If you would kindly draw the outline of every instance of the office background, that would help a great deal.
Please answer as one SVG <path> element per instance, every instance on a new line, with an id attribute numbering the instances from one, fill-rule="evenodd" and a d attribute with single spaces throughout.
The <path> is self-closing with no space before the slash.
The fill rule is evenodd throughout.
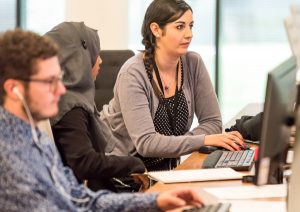
<path id="1" fill-rule="evenodd" d="M 300 4 L 300 0 L 207 0 L 188 0 L 194 11 L 194 38 L 189 49 L 197 52 L 203 57 L 218 95 L 224 124 L 246 105 L 253 102 L 263 102 L 264 100 L 267 72 L 291 55 L 291 51 L 289 45 L 283 22 L 284 18 L 290 14 L 290 4 Z M 57 24 L 63 21 L 84 21 L 88 26 L 98 29 L 101 40 L 101 49 L 131 49 L 136 52 L 142 49 L 140 30 L 144 13 L 151 0 L 70 0 L 53 0 L 49 1 L 31 0 L 0 0 L 0 32 L 18 26 L 43 34 Z"/>

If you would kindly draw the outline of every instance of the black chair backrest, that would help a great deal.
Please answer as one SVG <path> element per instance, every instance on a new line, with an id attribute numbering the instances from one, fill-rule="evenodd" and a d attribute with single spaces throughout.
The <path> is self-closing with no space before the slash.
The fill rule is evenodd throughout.
<path id="1" fill-rule="evenodd" d="M 100 112 L 102 109 L 103 105 L 109 103 L 109 102 L 113 97 L 113 89 L 119 71 L 121 67 L 125 62 L 128 59 L 134 55 L 134 52 L 131 50 L 101 50 L 100 52 L 100 56 L 103 61 L 102 66 L 101 64 L 100 72 L 95 82 L 95 102 L 98 109 Z"/>

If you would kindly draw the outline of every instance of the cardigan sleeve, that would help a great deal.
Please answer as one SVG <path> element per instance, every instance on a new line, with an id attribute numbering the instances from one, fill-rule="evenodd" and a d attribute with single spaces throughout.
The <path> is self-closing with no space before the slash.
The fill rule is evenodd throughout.
<path id="1" fill-rule="evenodd" d="M 198 120 L 198 125 L 193 129 L 186 134 L 188 135 L 198 135 L 203 134 L 208 135 L 213 134 L 217 134 L 222 132 L 222 122 L 221 115 L 217 98 L 209 76 L 208 72 L 200 55 L 194 52 L 189 52 L 187 57 L 187 64 L 189 68 L 189 77 L 192 93 L 193 94 L 192 98 L 194 103 L 195 113 Z"/>
<path id="2" fill-rule="evenodd" d="M 142 161 L 140 159 L 130 156 L 106 156 L 103 149 L 98 150 L 97 152 L 93 146 L 93 142 L 105 142 L 100 140 L 100 138 L 93 138 L 90 132 L 94 129 L 89 129 L 88 112 L 81 108 L 76 107 L 64 115 L 60 121 L 52 127 L 56 144 L 61 154 L 63 161 L 65 161 L 67 165 L 71 167 L 77 177 L 81 179 L 104 179 L 115 177 L 127 176 L 129 174 L 135 172 L 144 172 L 145 168 Z M 93 139 L 99 139 L 97 141 L 93 141 Z"/>

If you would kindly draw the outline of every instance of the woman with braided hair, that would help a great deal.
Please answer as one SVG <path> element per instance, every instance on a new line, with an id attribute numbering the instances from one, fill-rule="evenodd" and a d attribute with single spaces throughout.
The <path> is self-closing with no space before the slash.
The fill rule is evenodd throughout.
<path id="1" fill-rule="evenodd" d="M 145 15 L 142 28 L 143 43 L 145 50 L 129 59 L 121 68 L 114 89 L 114 98 L 101 110 L 101 118 L 109 127 L 118 141 L 114 146 L 113 154 L 124 155 L 130 154 L 141 158 L 148 170 L 161 170 L 172 169 L 177 165 L 179 157 L 197 150 L 204 145 L 210 145 L 222 147 L 232 150 L 239 150 L 237 143 L 243 146 L 243 137 L 237 132 L 222 133 L 222 122 L 218 102 L 206 68 L 199 54 L 187 51 L 193 37 L 192 28 L 194 24 L 192 8 L 183 0 L 154 0 L 149 6 Z M 195 114 L 198 120 L 198 126 L 189 131 Z"/>

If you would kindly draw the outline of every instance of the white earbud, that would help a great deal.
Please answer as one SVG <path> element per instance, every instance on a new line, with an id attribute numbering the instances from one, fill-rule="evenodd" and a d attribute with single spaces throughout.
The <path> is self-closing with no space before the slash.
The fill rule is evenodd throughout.
<path id="1" fill-rule="evenodd" d="M 16 87 L 13 87 L 12 92 L 21 100 L 23 100 L 24 99 L 22 94 L 20 92 L 18 88 L 19 87 L 14 86 Z"/>
<path id="2" fill-rule="evenodd" d="M 17 86 L 14 86 L 12 89 L 12 91 L 21 101 L 24 107 L 25 111 L 26 114 L 29 120 L 31 127 L 32 134 L 34 142 L 37 143 L 38 143 L 38 138 L 34 123 L 30 110 L 27 104 L 25 99 L 24 99 L 23 95 L 19 90 Z"/>

